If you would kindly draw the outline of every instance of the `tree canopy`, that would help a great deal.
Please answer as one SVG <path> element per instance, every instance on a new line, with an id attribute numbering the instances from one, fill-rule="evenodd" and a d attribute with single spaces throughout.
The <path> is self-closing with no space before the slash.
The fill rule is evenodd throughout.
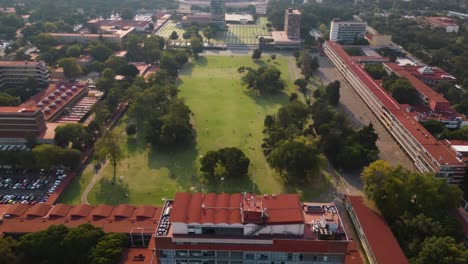
<path id="1" fill-rule="evenodd" d="M 268 66 L 262 66 L 257 69 L 255 69 L 248 67 L 240 67 L 238 70 L 239 73 L 243 73 L 241 80 L 243 84 L 247 86 L 248 89 L 258 92 L 259 94 L 263 94 L 277 92 L 283 90 L 285 86 L 284 80 L 281 79 L 281 73 L 275 66 L 270 65 Z"/>
<path id="2" fill-rule="evenodd" d="M 222 148 L 215 151 L 213 150 L 206 153 L 200 160 L 201 164 L 201 168 L 200 169 L 208 180 L 220 180 L 221 177 L 225 177 L 227 179 L 238 179 L 247 175 L 248 170 L 250 163 L 250 161 L 240 149 L 233 147 L 225 147 L 227 148 Z"/>

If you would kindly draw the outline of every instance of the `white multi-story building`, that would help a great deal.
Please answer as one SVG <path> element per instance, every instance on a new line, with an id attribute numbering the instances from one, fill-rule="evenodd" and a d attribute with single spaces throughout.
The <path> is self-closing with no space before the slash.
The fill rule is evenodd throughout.
<path id="1" fill-rule="evenodd" d="M 18 85 L 23 83 L 29 78 L 34 78 L 37 82 L 42 83 L 49 83 L 49 74 L 45 62 L 41 61 L 37 62 L 31 61 L 0 61 L 0 88 L 6 87 L 14 85 Z"/>
<path id="2" fill-rule="evenodd" d="M 367 26 L 367 22 L 353 21 L 340 21 L 339 19 L 335 19 L 331 22 L 329 40 L 337 42 L 344 44 L 353 44 L 356 40 L 364 38 Z"/>

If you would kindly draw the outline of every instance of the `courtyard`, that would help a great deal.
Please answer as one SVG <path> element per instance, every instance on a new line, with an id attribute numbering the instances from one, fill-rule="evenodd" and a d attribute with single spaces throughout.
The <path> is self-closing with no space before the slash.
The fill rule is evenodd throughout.
<path id="1" fill-rule="evenodd" d="M 288 69 L 287 57 L 278 56 L 276 60 L 262 59 L 254 62 L 249 56 L 206 56 L 187 66 L 181 72 L 180 95 L 193 112 L 192 122 L 197 132 L 196 144 L 186 148 L 167 151 L 152 150 L 139 135 L 125 144 L 125 157 L 120 163 L 117 169 L 117 183 L 112 185 L 112 166 L 104 166 L 96 183 L 87 198 L 91 204 L 105 203 L 110 204 L 128 203 L 137 205 L 142 204 L 162 205 L 164 197 L 172 197 L 178 191 L 228 192 L 255 191 L 259 193 L 299 193 L 308 199 L 317 198 L 328 189 L 329 183 L 322 177 L 317 177 L 317 181 L 309 186 L 294 187 L 284 186 L 281 177 L 269 167 L 261 148 L 263 124 L 265 115 L 274 113 L 288 101 L 288 94 L 296 91 Z M 201 179 L 199 169 L 199 159 L 208 151 L 223 147 L 239 147 L 251 161 L 249 178 L 208 184 Z M 241 66 L 254 66 L 272 64 L 280 69 L 287 87 L 284 93 L 260 97 L 247 91 L 240 82 L 241 75 L 236 70 Z M 64 196 L 63 202 L 79 203 L 81 194 L 91 179 L 88 168 L 84 174 L 74 181 Z M 116 129 L 123 133 L 128 120 L 125 116 Z"/>

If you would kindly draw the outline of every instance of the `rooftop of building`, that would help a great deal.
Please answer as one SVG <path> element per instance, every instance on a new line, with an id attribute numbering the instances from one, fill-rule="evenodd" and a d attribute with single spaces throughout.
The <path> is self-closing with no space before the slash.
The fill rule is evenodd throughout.
<path id="1" fill-rule="evenodd" d="M 289 37 L 285 31 L 272 31 L 271 33 L 273 40 L 274 38 L 275 43 L 285 43 L 296 44 L 300 44 L 302 40 L 298 39 L 294 38 L 294 39 Z"/>
<path id="2" fill-rule="evenodd" d="M 455 165 L 458 167 L 462 167 L 466 166 L 461 160 L 457 158 L 456 153 L 442 144 L 434 137 L 418 122 L 381 87 L 363 68 L 363 66 L 355 63 L 349 55 L 343 49 L 338 43 L 331 41 L 327 41 L 326 43 L 344 62 L 348 67 L 382 103 L 388 111 L 394 115 L 398 120 L 407 130 L 427 151 L 435 162 L 442 165 Z M 438 170 L 437 165 L 431 164 L 435 170 Z M 413 77 L 415 79 L 419 81 L 417 78 Z"/>
<path id="3" fill-rule="evenodd" d="M 83 91 L 87 89 L 87 84 L 72 83 L 64 82 L 58 83 L 52 83 L 45 89 L 44 89 L 26 101 L 19 106 L 26 107 L 37 107 L 41 108 L 44 113 L 45 119 L 48 120 L 55 116 L 56 113 L 60 111 L 66 106 L 78 96 L 83 93 Z"/>
<path id="4" fill-rule="evenodd" d="M 125 20 L 96 20 L 96 23 L 99 23 L 100 26 L 105 26 L 124 27 L 145 27 L 152 23 L 151 21 L 143 21 Z M 94 20 L 92 20 L 88 22 L 92 22 Z"/>
<path id="5" fill-rule="evenodd" d="M 420 77 L 435 80 L 444 80 L 455 81 L 456 79 L 455 77 L 448 73 L 437 67 L 429 66 L 403 66 L 404 69 L 414 75 Z"/>
<path id="6" fill-rule="evenodd" d="M 432 16 L 434 17 L 424 17 L 424 19 L 432 23 L 434 23 L 443 26 L 447 27 L 448 26 L 457 26 L 457 24 L 455 20 L 451 18 L 447 17 L 436 17 Z"/>
<path id="7" fill-rule="evenodd" d="M 22 204 L 17 204 L 2 206 L 0 208 L 0 215 L 3 221 L 0 221 L 0 234 L 5 233 L 17 233 L 21 234 L 40 231 L 45 229 L 52 225 L 64 224 L 69 227 L 75 227 L 85 223 L 89 223 L 95 226 L 100 227 L 106 232 L 129 233 L 134 229 L 143 230 L 143 232 L 153 234 L 161 213 L 161 208 L 152 206 L 142 206 L 136 207 L 131 205 L 123 204 L 116 206 L 102 204 L 97 206 L 92 206 L 83 204 L 74 206 L 63 204 L 50 205 L 38 203 L 34 205 Z"/>
<path id="8" fill-rule="evenodd" d="M 38 66 L 40 67 L 44 67 L 46 66 L 44 61 L 26 61 L 28 60 L 20 61 L 9 61 L 3 60 L 1 61 L 0 62 L 0 67 L 34 67 Z"/>
<path id="9" fill-rule="evenodd" d="M 403 264 L 408 263 L 408 261 L 389 227 L 382 216 L 367 206 L 362 196 L 345 196 L 351 205 L 370 248 L 375 258 L 377 264 L 391 264 L 396 263 Z"/>
<path id="10" fill-rule="evenodd" d="M 224 193 L 220 194 L 210 193 L 206 194 L 200 193 L 176 193 L 175 200 L 163 209 L 169 213 L 169 222 L 166 226 L 168 230 L 161 230 L 159 236 L 195 236 L 200 237 L 205 235 L 172 234 L 171 223 L 179 223 L 194 225 L 244 226 L 250 224 L 267 226 L 284 225 L 303 225 L 304 229 L 300 236 L 280 234 L 268 235 L 256 235 L 255 239 L 266 239 L 277 238 L 290 239 L 321 240 L 324 231 L 335 237 L 329 240 L 348 241 L 338 211 L 333 203 L 301 203 L 298 194 L 286 194 L 256 195 L 249 193 L 228 194 Z M 325 231 L 325 224 L 329 229 Z M 242 240 L 247 237 L 242 235 Z"/>
<path id="11" fill-rule="evenodd" d="M 288 13 L 297 15 L 301 15 L 301 12 L 297 9 L 288 8 L 287 11 Z"/>

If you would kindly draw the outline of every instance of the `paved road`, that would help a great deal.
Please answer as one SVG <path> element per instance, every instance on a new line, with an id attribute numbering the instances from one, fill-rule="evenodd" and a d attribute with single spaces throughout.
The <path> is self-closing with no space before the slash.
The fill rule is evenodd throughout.
<path id="1" fill-rule="evenodd" d="M 341 84 L 340 95 L 340 108 L 344 110 L 348 115 L 353 123 L 356 127 L 361 127 L 371 122 L 373 123 L 375 129 L 379 136 L 379 140 L 377 142 L 377 146 L 380 151 L 379 158 L 388 161 L 390 164 L 395 165 L 401 164 L 403 167 L 414 170 L 415 168 L 413 164 L 400 147 L 393 139 L 377 118 L 371 111 L 364 102 L 336 69 L 327 57 L 319 57 L 320 67 L 316 74 L 325 83 L 327 83 L 335 80 L 339 80 Z M 345 174 L 344 176 L 351 194 L 359 192 L 362 188 L 362 183 L 359 178 L 359 173 L 353 174 Z"/>

